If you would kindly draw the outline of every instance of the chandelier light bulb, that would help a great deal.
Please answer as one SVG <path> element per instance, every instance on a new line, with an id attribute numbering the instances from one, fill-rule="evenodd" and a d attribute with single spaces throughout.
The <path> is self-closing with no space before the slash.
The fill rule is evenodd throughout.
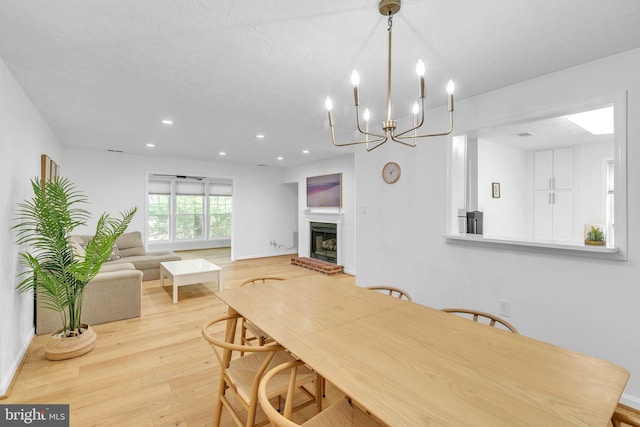
<path id="1" fill-rule="evenodd" d="M 359 75 L 355 69 L 352 71 L 351 80 L 352 84 L 355 88 L 356 87 L 359 85 L 360 81 Z"/>
<path id="2" fill-rule="evenodd" d="M 424 77 L 426 69 L 425 65 L 423 61 L 419 59 L 417 62 L 416 67 L 416 73 L 418 76 L 419 77 Z"/>
<path id="3" fill-rule="evenodd" d="M 413 109 L 412 110 L 414 115 L 418 115 L 419 111 L 419 106 L 417 102 L 416 101 L 413 105 Z"/>
<path id="4" fill-rule="evenodd" d="M 370 112 L 368 108 L 366 109 L 365 109 L 364 113 L 364 117 L 363 117 L 365 122 L 368 122 L 370 119 Z"/>
<path id="5" fill-rule="evenodd" d="M 455 90 L 455 86 L 453 81 L 451 80 L 449 80 L 447 84 L 447 85 L 446 89 L 448 94 L 451 95 L 453 94 Z"/>
<path id="6" fill-rule="evenodd" d="M 327 96 L 325 100 L 325 106 L 328 112 L 329 110 L 329 113 L 332 109 L 332 100 Z"/>

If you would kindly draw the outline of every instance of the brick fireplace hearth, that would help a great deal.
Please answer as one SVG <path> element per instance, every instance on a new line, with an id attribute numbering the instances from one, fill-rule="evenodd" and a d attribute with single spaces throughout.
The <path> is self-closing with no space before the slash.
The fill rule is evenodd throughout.
<path id="1" fill-rule="evenodd" d="M 320 272 L 329 275 L 336 274 L 340 273 L 344 271 L 344 267 L 340 265 L 326 261 L 312 258 L 304 257 L 295 257 L 291 259 L 291 263 L 311 270 Z"/>

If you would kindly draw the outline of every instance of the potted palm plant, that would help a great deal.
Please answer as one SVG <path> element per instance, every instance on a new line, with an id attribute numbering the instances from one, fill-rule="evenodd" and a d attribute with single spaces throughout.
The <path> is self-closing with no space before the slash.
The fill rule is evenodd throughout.
<path id="1" fill-rule="evenodd" d="M 61 328 L 53 334 L 45 346 L 45 357 L 55 360 L 66 359 L 84 354 L 93 349 L 96 336 L 91 326 L 82 322 L 82 306 L 84 291 L 88 282 L 96 276 L 103 263 L 111 256 L 116 239 L 125 231 L 138 208 L 119 213 L 122 218 L 113 218 L 105 213 L 99 218 L 94 235 L 82 250 L 76 250 L 70 236 L 76 227 L 85 225 L 90 216 L 89 212 L 77 206 L 87 202 L 87 198 L 66 178 L 57 177 L 44 183 L 32 179 L 33 197 L 19 204 L 16 218 L 18 222 L 15 226 L 17 244 L 27 246 L 25 252 L 19 252 L 20 261 L 26 270 L 18 275 L 23 278 L 17 286 L 19 292 L 34 291 L 39 304 L 60 314 Z"/>

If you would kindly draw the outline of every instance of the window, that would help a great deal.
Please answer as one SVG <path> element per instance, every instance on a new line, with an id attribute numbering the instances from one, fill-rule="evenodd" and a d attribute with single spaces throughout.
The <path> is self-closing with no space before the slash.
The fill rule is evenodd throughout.
<path id="1" fill-rule="evenodd" d="M 204 237 L 205 212 L 204 207 L 205 183 L 201 182 L 181 182 L 175 183 L 176 203 L 176 211 L 175 216 L 176 224 L 175 241 L 201 239 Z"/>
<path id="2" fill-rule="evenodd" d="M 150 181 L 148 188 L 148 241 L 169 241 L 171 238 L 171 205 L 172 183 L 169 181 Z"/>
<path id="3" fill-rule="evenodd" d="M 162 177 L 150 176 L 148 188 L 148 240 L 158 242 L 180 242 L 227 239 L 231 238 L 232 210 L 232 192 L 231 182 L 215 182 L 201 178 L 195 179 L 172 177 Z"/>
<path id="4" fill-rule="evenodd" d="M 149 194 L 149 216 L 149 232 L 148 236 L 150 241 L 158 241 L 169 240 L 170 234 L 170 195 L 158 194 Z"/>
<path id="5" fill-rule="evenodd" d="M 232 203 L 231 196 L 209 196 L 209 220 L 210 227 L 209 238 L 216 238 L 231 237 L 231 215 Z"/>

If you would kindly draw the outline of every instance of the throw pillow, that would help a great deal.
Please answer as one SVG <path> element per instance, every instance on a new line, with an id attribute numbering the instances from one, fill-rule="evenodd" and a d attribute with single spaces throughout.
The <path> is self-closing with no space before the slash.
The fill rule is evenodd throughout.
<path id="1" fill-rule="evenodd" d="M 107 259 L 106 261 L 113 261 L 121 258 L 118 248 L 116 244 L 115 243 L 112 247 L 111 255 Z"/>
<path id="2" fill-rule="evenodd" d="M 76 258 L 84 258 L 86 254 L 85 245 L 83 244 L 84 242 L 82 238 L 78 236 L 70 236 L 68 240 L 70 241 L 71 247 L 73 253 Z"/>

